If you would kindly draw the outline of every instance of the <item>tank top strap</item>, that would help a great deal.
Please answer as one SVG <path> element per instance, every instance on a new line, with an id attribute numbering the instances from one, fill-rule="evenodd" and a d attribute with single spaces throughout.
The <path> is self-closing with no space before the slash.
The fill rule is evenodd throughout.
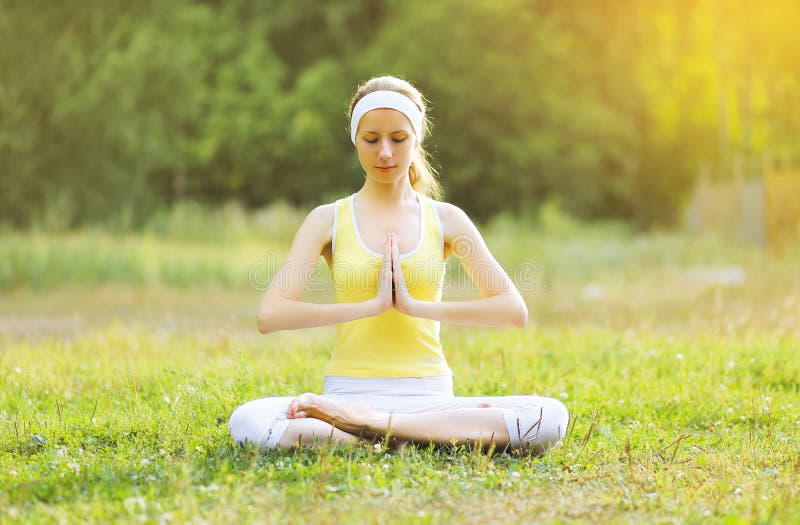
<path id="1" fill-rule="evenodd" d="M 444 248 L 444 237 L 443 230 L 439 216 L 436 209 L 436 203 L 433 199 L 421 195 L 420 197 L 424 208 L 425 218 L 425 229 L 424 233 L 429 250 L 438 255 L 443 256 Z"/>
<path id="2" fill-rule="evenodd" d="M 354 231 L 354 226 L 352 223 L 349 208 L 351 201 L 349 196 L 335 200 L 334 213 L 334 219 L 332 229 L 332 245 L 331 249 L 332 257 L 335 257 L 336 251 L 337 241 L 342 241 L 349 245 L 350 237 L 355 237 L 347 234 Z"/>

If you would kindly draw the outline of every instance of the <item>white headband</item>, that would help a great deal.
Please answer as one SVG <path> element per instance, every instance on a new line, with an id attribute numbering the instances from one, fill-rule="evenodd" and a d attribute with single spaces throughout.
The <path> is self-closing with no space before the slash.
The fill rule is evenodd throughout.
<path id="1" fill-rule="evenodd" d="M 381 108 L 387 108 L 396 110 L 404 114 L 408 119 L 412 125 L 417 138 L 418 144 L 421 139 L 422 123 L 423 119 L 422 114 L 414 102 L 406 96 L 398 92 L 388 90 L 371 92 L 360 99 L 353 109 L 351 120 L 351 139 L 354 144 L 356 143 L 356 135 L 361 118 L 369 111 Z"/>

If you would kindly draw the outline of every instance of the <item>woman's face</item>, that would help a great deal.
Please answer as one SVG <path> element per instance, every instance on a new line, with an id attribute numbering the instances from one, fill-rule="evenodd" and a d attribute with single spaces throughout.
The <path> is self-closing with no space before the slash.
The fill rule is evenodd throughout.
<path id="1" fill-rule="evenodd" d="M 416 141 L 412 125 L 404 114 L 394 109 L 382 108 L 369 111 L 362 118 L 359 124 L 356 136 L 356 148 L 361 165 L 367 175 L 380 182 L 390 183 L 408 175 L 408 170 L 412 160 Z"/>

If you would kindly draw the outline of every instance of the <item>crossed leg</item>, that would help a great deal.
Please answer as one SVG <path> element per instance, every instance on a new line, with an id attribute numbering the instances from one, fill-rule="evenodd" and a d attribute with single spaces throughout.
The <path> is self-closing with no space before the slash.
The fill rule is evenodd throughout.
<path id="1" fill-rule="evenodd" d="M 324 420 L 308 417 L 306 418 L 298 418 L 290 420 L 286 431 L 278 443 L 282 448 L 292 448 L 301 445 L 309 445 L 319 442 L 328 442 L 342 444 L 352 444 L 363 440 L 359 436 L 346 432 L 335 427 Z"/>
<path id="2" fill-rule="evenodd" d="M 568 428 L 569 414 L 563 404 L 555 399 L 537 396 L 464 397 L 453 398 L 420 396 L 404 398 L 371 396 L 368 406 L 349 404 L 347 399 L 335 396 L 305 394 L 298 397 L 272 397 L 250 401 L 238 407 L 231 415 L 229 427 L 233 441 L 240 444 L 255 443 L 267 448 L 281 447 L 288 448 L 317 441 L 340 443 L 353 443 L 392 433 L 390 446 L 408 441 L 420 443 L 493 443 L 499 447 L 527 447 L 540 454 L 562 440 Z"/>
<path id="3" fill-rule="evenodd" d="M 492 443 L 501 448 L 509 444 L 510 438 L 502 410 L 491 406 L 489 402 L 482 402 L 471 408 L 459 408 L 441 411 L 401 414 L 393 414 L 372 410 L 368 406 L 354 403 L 340 404 L 315 394 L 305 393 L 292 401 L 288 410 L 289 425 L 278 445 L 289 448 L 300 443 L 309 443 L 321 438 L 329 439 L 334 442 L 347 443 L 389 434 L 399 440 L 425 444 L 478 443 L 485 445 Z"/>

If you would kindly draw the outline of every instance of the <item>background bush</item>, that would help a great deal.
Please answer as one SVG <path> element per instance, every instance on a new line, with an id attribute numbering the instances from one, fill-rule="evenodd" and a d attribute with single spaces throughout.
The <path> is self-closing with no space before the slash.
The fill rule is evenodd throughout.
<path id="1" fill-rule="evenodd" d="M 236 201 L 251 209 L 282 199 L 302 207 L 354 191 L 363 177 L 347 133 L 346 105 L 358 82 L 385 72 L 409 78 L 430 98 L 434 129 L 431 144 L 448 198 L 482 220 L 500 211 L 531 212 L 550 199 L 571 214 L 585 219 L 618 218 L 638 226 L 675 223 L 688 190 L 702 168 L 716 178 L 730 177 L 734 166 L 747 176 L 758 175 L 766 158 L 797 163 L 800 116 L 789 109 L 800 103 L 800 43 L 792 21 L 800 16 L 800 5 L 790 0 L 776 0 L 754 8 L 743 0 L 683 2 L 543 0 L 475 1 L 437 0 L 244 1 L 149 0 L 132 4 L 117 0 L 52 3 L 0 1 L 0 223 L 64 229 L 87 223 L 137 229 L 174 203 L 186 200 L 211 203 Z"/>

